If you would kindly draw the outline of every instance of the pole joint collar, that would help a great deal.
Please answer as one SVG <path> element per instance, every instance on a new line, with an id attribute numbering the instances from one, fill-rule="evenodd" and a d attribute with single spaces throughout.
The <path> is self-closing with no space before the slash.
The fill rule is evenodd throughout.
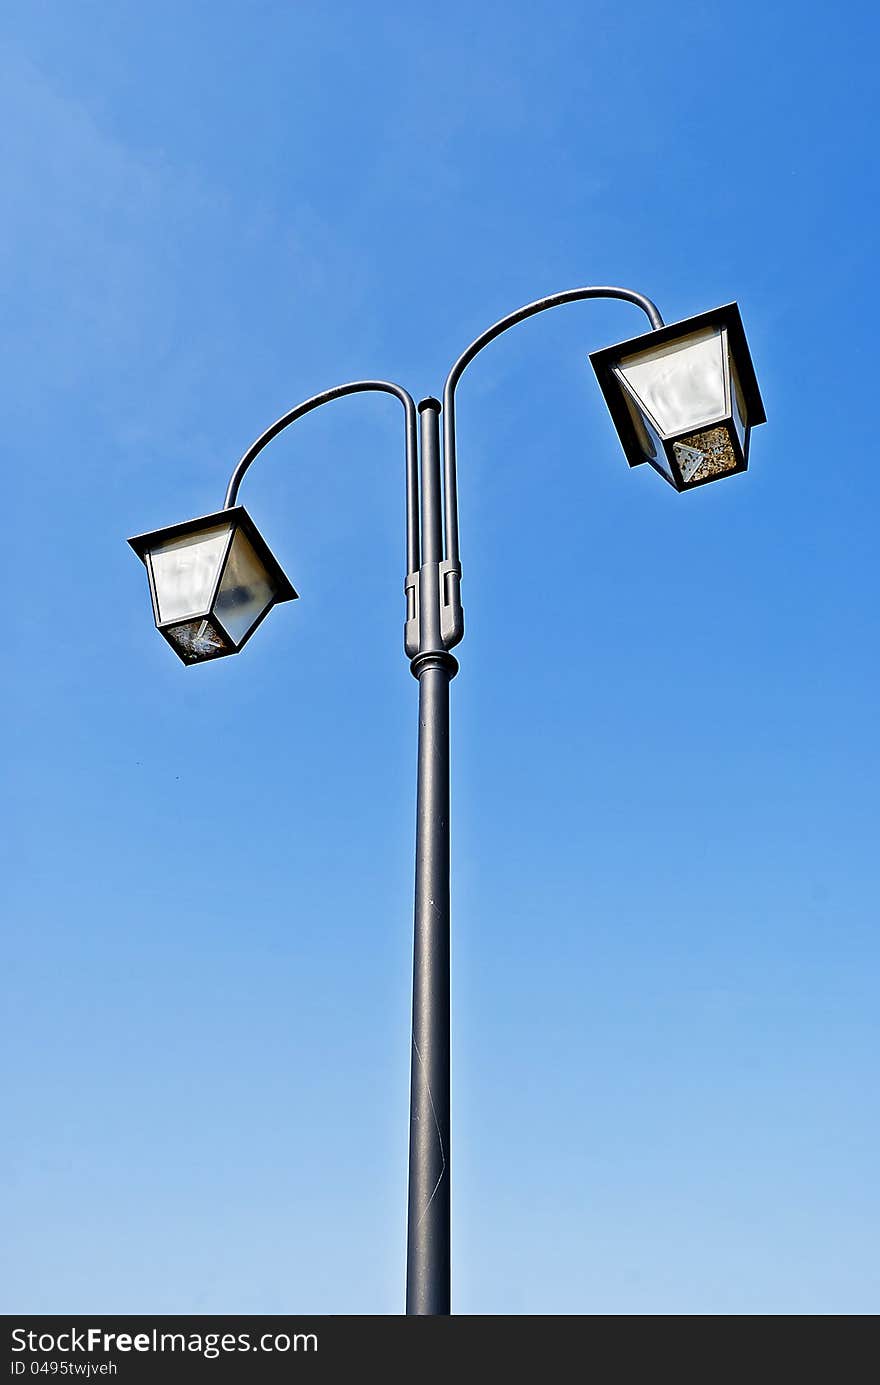
<path id="1" fill-rule="evenodd" d="M 445 650 L 429 650 L 420 652 L 411 660 L 410 667 L 413 676 L 418 680 L 427 669 L 436 668 L 444 670 L 451 680 L 459 672 L 459 664 L 455 657 Z"/>

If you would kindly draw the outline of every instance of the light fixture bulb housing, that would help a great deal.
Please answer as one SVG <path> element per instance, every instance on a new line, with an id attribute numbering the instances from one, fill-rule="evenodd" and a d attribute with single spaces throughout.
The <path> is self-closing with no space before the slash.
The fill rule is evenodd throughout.
<path id="1" fill-rule="evenodd" d="M 590 358 L 630 466 L 648 462 L 679 492 L 747 470 L 751 429 L 767 420 L 737 303 L 731 303 L 592 353 Z"/>
<path id="2" fill-rule="evenodd" d="M 275 604 L 298 598 L 296 593 L 244 506 L 234 506 L 216 513 L 137 536 L 127 541 L 146 566 L 156 627 L 186 666 L 239 652 Z"/>

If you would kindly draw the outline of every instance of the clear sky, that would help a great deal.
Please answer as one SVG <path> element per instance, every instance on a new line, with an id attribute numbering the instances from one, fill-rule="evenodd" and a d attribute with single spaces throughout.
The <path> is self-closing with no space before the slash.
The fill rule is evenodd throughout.
<path id="1" fill-rule="evenodd" d="M 520 327 L 478 359 L 458 395 L 461 526 L 467 632 L 454 691 L 454 1310 L 464 1313 L 870 1313 L 878 1310 L 877 1087 L 878 476 L 873 398 L 876 346 L 876 7 L 754 3 L 335 3 L 7 0 L 0 25 L 6 616 L 4 865 L 5 1260 L 0 1295 L 6 1312 L 400 1312 L 404 1270 L 416 691 L 403 656 L 403 455 L 399 405 L 382 397 L 345 400 L 304 419 L 259 460 L 241 494 L 303 598 L 272 613 L 241 657 L 185 670 L 153 628 L 144 573 L 125 537 L 219 508 L 231 465 L 281 411 L 335 382 L 376 374 L 436 394 L 452 360 L 492 320 L 537 296 L 583 283 L 623 283 L 650 295 L 669 321 L 738 299 L 768 409 L 747 474 L 679 497 L 646 467 L 628 470 L 586 356 L 645 327 L 626 304 L 576 304 Z"/>

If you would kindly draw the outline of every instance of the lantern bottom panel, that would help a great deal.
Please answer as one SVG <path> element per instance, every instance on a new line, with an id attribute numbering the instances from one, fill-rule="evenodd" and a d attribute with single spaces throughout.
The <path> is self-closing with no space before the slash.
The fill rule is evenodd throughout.
<path id="1" fill-rule="evenodd" d="M 165 628 L 161 631 L 185 664 L 192 664 L 236 652 L 236 647 L 222 629 L 210 619 L 201 618 L 171 627 Z"/>
<path id="2" fill-rule="evenodd" d="M 730 424 L 722 423 L 676 438 L 671 448 L 673 462 L 683 487 L 699 484 L 743 469 L 744 459 L 734 432 Z"/>

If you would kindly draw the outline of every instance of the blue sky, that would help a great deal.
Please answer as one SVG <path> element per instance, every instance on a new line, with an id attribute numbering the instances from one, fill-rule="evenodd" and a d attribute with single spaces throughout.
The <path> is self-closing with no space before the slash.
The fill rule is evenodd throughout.
<path id="1" fill-rule="evenodd" d="M 286 407 L 339 381 L 376 374 L 436 394 L 452 360 L 485 325 L 532 298 L 581 283 L 624 283 L 652 296 L 670 321 L 737 298 L 768 408 L 747 475 L 679 497 L 647 468 L 628 471 L 585 356 L 644 325 L 627 304 L 577 304 L 522 326 L 480 357 L 458 392 L 460 499 L 467 632 L 454 691 L 454 1310 L 464 1313 L 865 1313 L 877 1311 L 877 482 L 870 371 L 876 352 L 874 6 L 807 12 L 797 4 L 403 4 L 7 2 L 0 24 L 4 297 L 7 637 L 4 851 L 8 1141 L 0 1163 L 10 1250 L 0 1284 L 6 1312 L 400 1312 L 404 1265 L 416 691 L 402 654 L 403 464 L 399 406 L 382 397 L 345 400 L 303 420 L 259 460 L 241 494 L 303 598 L 273 613 L 240 657 L 185 671 L 152 627 L 144 574 L 125 537 L 219 507 L 230 469 L 249 441 Z"/>

